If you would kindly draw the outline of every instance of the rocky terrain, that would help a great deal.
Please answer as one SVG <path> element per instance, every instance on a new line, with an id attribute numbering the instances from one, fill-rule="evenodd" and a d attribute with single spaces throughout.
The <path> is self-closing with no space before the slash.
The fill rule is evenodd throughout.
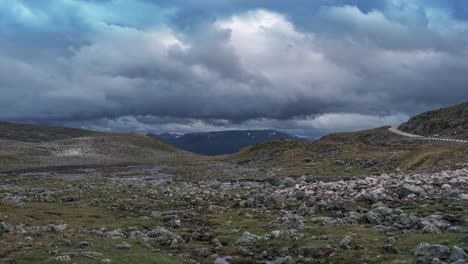
<path id="1" fill-rule="evenodd" d="M 149 165 L 99 168 L 85 168 L 54 171 L 11 173 L 1 175 L 0 194 L 0 259 L 6 263 L 280 263 L 465 263 L 468 259 L 468 237 L 466 232 L 468 225 L 468 168 L 429 174 L 390 174 L 336 181 L 312 181 L 305 177 L 280 179 L 274 172 L 267 172 L 263 181 L 199 180 L 181 180 L 164 171 L 178 172 L 178 168 Z"/>
<path id="2" fill-rule="evenodd" d="M 458 105 L 427 112 L 423 113 L 412 118 L 407 122 L 400 125 L 400 129 L 406 132 L 426 136 L 443 136 L 462 139 L 468 139 L 468 103 L 463 103 Z"/>
<path id="3" fill-rule="evenodd" d="M 248 147 L 233 155 L 206 157 L 179 150 L 148 137 L 132 134 L 111 134 L 63 135 L 58 140 L 53 137 L 60 130 L 39 128 L 43 139 L 38 141 L 0 139 L 0 263 L 215 263 L 219 264 L 250 263 L 458 263 L 468 263 L 468 160 L 466 144 L 417 140 L 400 136 L 381 128 L 351 133 L 331 134 L 314 143 L 289 140 L 277 140 Z"/>

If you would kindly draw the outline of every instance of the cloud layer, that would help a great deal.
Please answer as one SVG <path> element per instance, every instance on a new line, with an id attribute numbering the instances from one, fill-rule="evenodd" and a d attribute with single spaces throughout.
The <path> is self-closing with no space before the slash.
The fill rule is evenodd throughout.
<path id="1" fill-rule="evenodd" d="M 411 115 L 424 110 L 457 103 L 468 99 L 468 36 L 467 5 L 457 1 L 337 1 L 298 1 L 292 4 L 276 0 L 266 2 L 248 1 L 80 1 L 76 0 L 24 1 L 0 1 L 0 119 L 5 120 L 78 126 L 102 130 L 121 131 L 189 132 L 238 128 L 275 128 L 302 135 L 311 135 L 320 132 L 352 130 L 402 122 Z"/>

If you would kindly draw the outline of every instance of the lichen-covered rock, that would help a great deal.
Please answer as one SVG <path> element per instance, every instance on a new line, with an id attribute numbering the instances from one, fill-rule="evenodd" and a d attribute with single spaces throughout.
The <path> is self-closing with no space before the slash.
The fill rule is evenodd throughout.
<path id="1" fill-rule="evenodd" d="M 291 264 L 295 263 L 294 259 L 290 256 L 286 256 L 284 257 L 280 257 L 273 261 L 272 264 Z"/>
<path id="2" fill-rule="evenodd" d="M 262 239 L 262 238 L 249 232 L 245 231 L 242 235 L 237 241 L 236 244 L 243 246 L 254 246 L 258 244 Z"/>
<path id="3" fill-rule="evenodd" d="M 289 214 L 285 216 L 277 218 L 275 222 L 277 223 L 278 228 L 286 230 L 291 229 L 300 230 L 304 229 L 305 226 L 303 221 L 303 217 L 293 214 Z"/>
<path id="4" fill-rule="evenodd" d="M 265 178 L 265 182 L 266 182 L 272 185 L 273 186 L 280 186 L 282 182 L 281 180 L 274 172 L 270 171 L 267 173 L 267 177 Z"/>
<path id="5" fill-rule="evenodd" d="M 147 231 L 146 236 L 159 242 L 162 244 L 167 245 L 175 245 L 175 244 L 179 245 L 184 244 L 184 240 L 178 235 L 171 232 L 163 227 L 158 227 L 148 232 Z"/>
<path id="6" fill-rule="evenodd" d="M 124 241 L 120 243 L 119 243 L 114 246 L 114 248 L 122 250 L 128 250 L 132 249 L 132 245 L 131 245 L 128 243 Z"/>
<path id="7" fill-rule="evenodd" d="M 419 244 L 413 249 L 413 254 L 416 256 L 420 256 L 426 259 L 431 259 L 437 258 L 442 260 L 446 260 L 450 258 L 451 251 L 448 247 L 441 245 L 431 245 L 427 243 L 424 242 Z"/>
<path id="8" fill-rule="evenodd" d="M 353 238 L 350 236 L 345 236 L 341 241 L 339 245 L 341 249 L 347 250 L 351 249 L 354 242 Z"/>
<path id="9" fill-rule="evenodd" d="M 451 260 L 454 262 L 461 260 L 468 260 L 468 255 L 463 249 L 456 246 L 453 246 L 451 250 Z"/>

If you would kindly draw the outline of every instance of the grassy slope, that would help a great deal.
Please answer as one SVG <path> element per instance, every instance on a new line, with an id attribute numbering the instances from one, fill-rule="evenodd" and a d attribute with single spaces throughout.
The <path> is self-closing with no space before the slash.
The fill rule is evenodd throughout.
<path id="1" fill-rule="evenodd" d="M 0 140 L 0 171 L 4 171 L 40 167 L 64 166 L 101 165 L 124 164 L 146 164 L 157 163 L 162 160 L 171 158 L 177 156 L 190 156 L 189 154 L 178 150 L 172 147 L 145 136 L 133 134 L 97 134 L 93 136 L 82 138 L 65 139 L 47 142 L 36 143 L 6 140 Z"/>
<path id="2" fill-rule="evenodd" d="M 412 118 L 407 122 L 401 125 L 400 129 L 404 131 L 421 135 L 430 136 L 436 134 L 453 137 L 462 138 L 468 138 L 468 102 L 450 107 L 423 113 Z"/>
<path id="3" fill-rule="evenodd" d="M 446 168 L 452 168 L 467 161 L 468 155 L 468 150 L 465 145 L 455 143 L 437 142 L 428 142 L 403 138 L 388 131 L 386 127 L 351 133 L 338 133 L 327 136 L 316 142 L 312 143 L 283 140 L 269 142 L 246 148 L 239 153 L 230 157 L 232 161 L 242 164 L 257 164 L 266 170 L 275 169 L 279 175 L 290 176 L 308 175 L 312 177 L 346 177 L 395 172 L 411 172 L 434 171 Z"/>
<path id="4" fill-rule="evenodd" d="M 4 122 L 0 122 L 0 139 L 14 140 L 28 142 L 44 142 L 65 139 L 96 135 L 101 133 L 93 131 L 86 130 L 73 128 L 57 127 L 47 126 L 33 125 L 21 124 L 16 124 Z"/>

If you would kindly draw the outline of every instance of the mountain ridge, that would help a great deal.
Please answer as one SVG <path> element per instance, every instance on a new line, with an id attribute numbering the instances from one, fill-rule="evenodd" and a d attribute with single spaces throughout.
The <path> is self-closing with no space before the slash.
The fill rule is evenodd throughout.
<path id="1" fill-rule="evenodd" d="M 214 155 L 233 154 L 248 146 L 266 142 L 268 141 L 286 138 L 301 141 L 308 141 L 302 138 L 270 129 L 264 130 L 232 130 L 207 132 L 189 133 L 182 135 L 168 133 L 164 133 L 159 135 L 148 132 L 147 136 L 154 138 L 172 146 L 192 152 L 204 155 Z"/>

